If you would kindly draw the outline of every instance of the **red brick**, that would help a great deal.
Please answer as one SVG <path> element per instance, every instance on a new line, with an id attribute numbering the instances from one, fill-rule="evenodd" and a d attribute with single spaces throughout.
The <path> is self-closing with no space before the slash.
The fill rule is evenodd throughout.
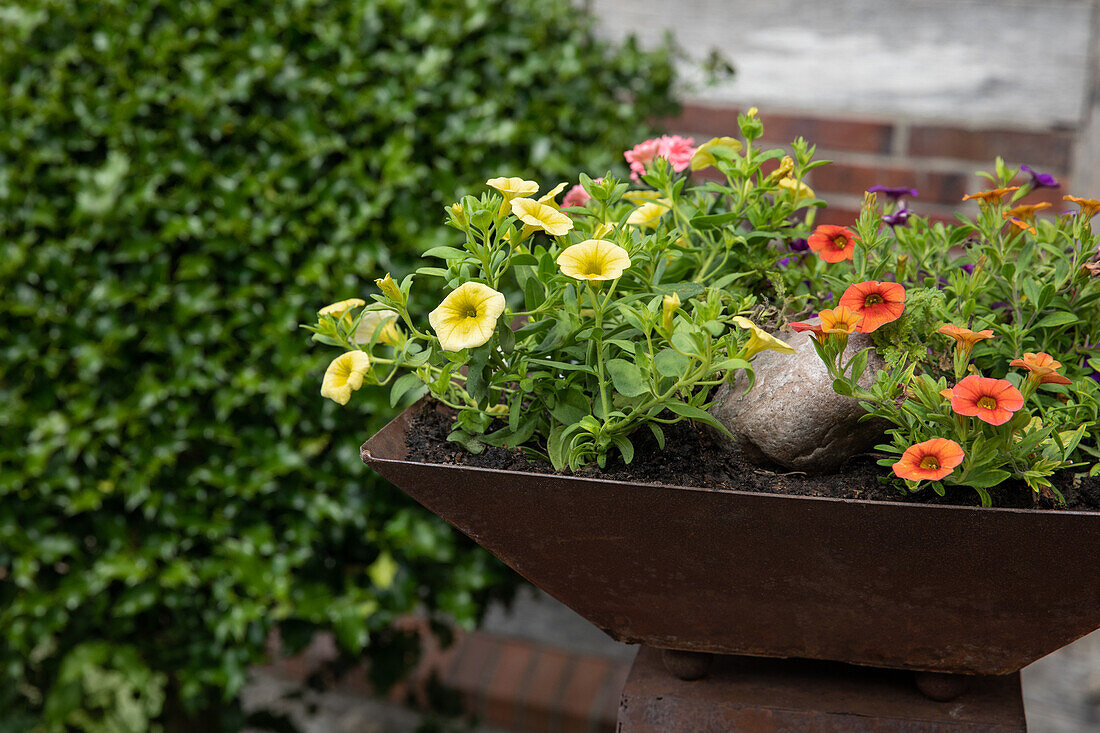
<path id="1" fill-rule="evenodd" d="M 833 206 L 829 206 L 818 210 L 814 221 L 815 225 L 826 224 L 845 226 L 853 226 L 858 216 L 860 211 Z"/>
<path id="2" fill-rule="evenodd" d="M 550 732 L 556 719 L 567 671 L 573 661 L 571 656 L 559 651 L 544 648 L 538 650 L 534 668 L 530 675 L 523 697 L 523 717 L 520 728 L 531 733 Z"/>
<path id="3" fill-rule="evenodd" d="M 881 153 L 890 152 L 894 126 L 889 123 L 851 119 L 831 118 L 770 113 L 765 110 L 760 114 L 765 130 L 762 140 L 772 143 L 788 144 L 800 135 L 823 150 L 829 149 Z M 737 116 L 740 110 L 732 107 L 697 105 L 684 105 L 680 116 L 666 122 L 668 129 L 701 135 L 718 136 L 725 135 L 738 136 Z"/>
<path id="4" fill-rule="evenodd" d="M 884 165 L 869 165 L 835 162 L 813 170 L 810 182 L 817 192 L 827 198 L 826 193 L 844 193 L 860 195 L 872 186 L 879 185 L 917 188 L 920 201 L 954 204 L 960 202 L 963 196 L 977 179 L 971 174 L 917 171 L 910 168 Z"/>
<path id="5" fill-rule="evenodd" d="M 562 728 L 563 733 L 585 733 L 589 731 L 596 705 L 611 670 L 611 663 L 603 658 L 590 656 L 578 657 L 567 682 L 561 702 Z"/>
<path id="6" fill-rule="evenodd" d="M 532 644 L 520 641 L 508 640 L 503 644 L 497 666 L 486 691 L 485 719 L 488 723 L 508 729 L 514 728 L 517 722 L 520 701 L 527 675 L 535 660 L 535 650 Z"/>
<path id="7" fill-rule="evenodd" d="M 968 129 L 945 126 L 915 125 L 909 129 L 909 154 L 917 156 L 944 157 L 983 161 L 990 163 L 999 155 L 1009 161 L 1021 162 L 1044 169 L 1068 170 L 1071 164 L 1073 137 L 1071 133 L 1060 131 L 1044 131 L 1040 132 L 1003 129 Z"/>
<path id="8" fill-rule="evenodd" d="M 485 698 L 485 693 L 503 645 L 500 641 L 486 634 L 475 633 L 466 637 L 454 663 L 443 679 L 443 684 L 461 694 L 465 711 L 481 715 Z"/>

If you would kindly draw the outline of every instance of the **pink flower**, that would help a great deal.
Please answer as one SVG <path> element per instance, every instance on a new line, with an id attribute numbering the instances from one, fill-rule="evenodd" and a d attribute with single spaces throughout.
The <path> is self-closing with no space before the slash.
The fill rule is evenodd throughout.
<path id="1" fill-rule="evenodd" d="M 584 207 L 591 198 L 591 197 L 581 184 L 575 184 L 564 196 L 561 204 L 562 208 L 571 207 Z M 594 179 L 593 183 L 597 183 L 602 182 L 603 178 Z"/>
<path id="2" fill-rule="evenodd" d="M 666 158 L 676 172 L 682 171 L 688 167 L 696 149 L 693 145 L 693 138 L 684 138 L 678 135 L 660 137 L 661 146 L 657 155 Z"/>
<path id="3" fill-rule="evenodd" d="M 660 137 L 644 141 L 625 153 L 624 156 L 630 166 L 632 179 L 636 181 L 646 172 L 646 166 L 657 157 L 665 158 L 676 172 L 684 171 L 689 166 L 696 149 L 693 145 L 693 138 L 684 138 L 678 135 L 665 135 Z"/>
<path id="4" fill-rule="evenodd" d="M 635 145 L 631 150 L 624 152 L 624 156 L 629 165 L 632 172 L 630 177 L 636 181 L 646 172 L 646 164 L 650 163 L 658 154 L 660 147 L 660 139 L 654 138 Z"/>

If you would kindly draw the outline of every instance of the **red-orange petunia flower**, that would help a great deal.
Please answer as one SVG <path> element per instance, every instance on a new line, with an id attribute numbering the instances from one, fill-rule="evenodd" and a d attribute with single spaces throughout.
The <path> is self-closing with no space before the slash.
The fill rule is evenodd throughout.
<path id="1" fill-rule="evenodd" d="M 1062 365 L 1050 355 L 1044 352 L 1034 353 L 1026 352 L 1022 358 L 1018 358 L 1010 362 L 1010 366 L 1026 368 L 1030 373 L 1029 378 L 1034 380 L 1036 384 L 1052 383 L 1059 384 L 1071 384 L 1072 380 L 1056 372 Z"/>
<path id="2" fill-rule="evenodd" d="M 948 336 L 954 338 L 956 342 L 968 352 L 972 349 L 975 344 L 982 340 L 993 338 L 994 334 L 992 330 L 986 329 L 976 332 L 969 329 L 951 324 L 945 324 L 938 329 L 938 332 Z"/>
<path id="3" fill-rule="evenodd" d="M 1100 200 L 1077 197 L 1070 195 L 1065 195 L 1062 199 L 1078 205 L 1081 213 L 1086 219 L 1090 219 L 1098 213 L 1100 213 Z"/>
<path id="4" fill-rule="evenodd" d="M 1028 232 L 1032 234 L 1038 233 L 1035 227 L 1024 220 L 1013 217 L 1007 217 L 1007 221 L 1018 229 Z"/>
<path id="5" fill-rule="evenodd" d="M 959 415 L 974 416 L 991 425 L 1001 425 L 1011 419 L 1013 413 L 1023 407 L 1024 399 L 1021 393 L 1007 380 L 970 375 L 961 380 L 952 390 L 951 407 Z"/>
<path id="6" fill-rule="evenodd" d="M 836 263 L 853 258 L 855 243 L 859 238 L 852 231 L 845 227 L 834 225 L 819 225 L 808 239 L 808 243 L 811 249 L 827 262 Z"/>
<path id="7" fill-rule="evenodd" d="M 821 324 L 813 324 L 806 322 L 792 322 L 788 325 L 796 332 L 811 332 L 813 335 L 819 342 L 823 340 L 824 336 L 823 328 Z"/>
<path id="8" fill-rule="evenodd" d="M 899 318 L 904 310 L 905 288 L 899 284 L 891 282 L 867 281 L 850 285 L 839 300 L 839 305 L 850 308 L 862 317 L 857 330 L 862 333 L 870 333 L 883 325 Z"/>
<path id="9" fill-rule="evenodd" d="M 1018 205 L 1005 211 L 1003 215 L 1006 218 L 1018 218 L 1026 221 L 1030 221 L 1034 219 L 1038 211 L 1051 207 L 1053 205 L 1047 201 L 1035 204 L 1024 204 Z"/>
<path id="10" fill-rule="evenodd" d="M 857 329 L 862 317 L 851 309 L 839 304 L 835 309 L 826 309 L 821 311 L 819 315 L 823 332 L 829 334 L 840 334 L 849 335 Z"/>
<path id="11" fill-rule="evenodd" d="M 1000 203 L 1003 197 L 1007 194 L 1019 189 L 1019 185 L 1014 187 L 1001 188 L 965 195 L 962 200 L 978 200 L 985 204 L 991 204 Z"/>
<path id="12" fill-rule="evenodd" d="M 955 441 L 942 438 L 934 438 L 911 446 L 904 452 L 900 460 L 891 467 L 899 478 L 911 480 L 939 480 L 950 474 L 963 460 L 965 454 L 961 446 Z"/>

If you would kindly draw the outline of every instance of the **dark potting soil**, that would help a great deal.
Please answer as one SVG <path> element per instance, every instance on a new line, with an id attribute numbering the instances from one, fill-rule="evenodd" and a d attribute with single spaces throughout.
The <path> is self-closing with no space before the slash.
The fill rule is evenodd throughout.
<path id="1" fill-rule="evenodd" d="M 979 505 L 978 494 L 969 488 L 948 487 L 944 498 L 927 489 L 911 495 L 896 488 L 888 469 L 878 465 L 874 455 L 852 457 L 837 473 L 812 476 L 747 461 L 739 445 L 706 426 L 685 421 L 663 427 L 667 446 L 661 451 L 649 430 L 639 430 L 632 437 L 635 447 L 634 460 L 627 466 L 613 450 L 605 470 L 592 465 L 572 474 L 585 477 L 680 486 L 809 496 L 958 505 Z M 487 446 L 480 454 L 473 454 L 446 439 L 452 428 L 453 413 L 438 404 L 427 401 L 416 416 L 405 437 L 409 460 L 526 472 L 557 473 L 547 461 L 529 458 L 522 450 Z M 1100 476 L 1075 480 L 1070 470 L 1055 476 L 1053 482 L 1066 499 L 1066 506 L 1057 506 L 1054 497 L 1038 497 L 1021 481 L 1006 482 L 990 492 L 995 506 L 1023 508 L 1063 508 L 1100 511 Z"/>

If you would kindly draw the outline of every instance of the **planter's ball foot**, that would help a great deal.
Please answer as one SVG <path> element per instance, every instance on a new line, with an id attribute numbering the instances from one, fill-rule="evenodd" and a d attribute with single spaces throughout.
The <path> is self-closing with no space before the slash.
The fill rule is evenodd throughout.
<path id="1" fill-rule="evenodd" d="M 970 687 L 971 677 L 967 675 L 923 671 L 915 673 L 916 685 L 922 694 L 930 699 L 941 702 L 947 702 L 955 699 L 964 693 Z"/>
<path id="2" fill-rule="evenodd" d="M 663 663 L 667 671 L 681 680 L 696 680 L 702 678 L 709 672 L 714 655 L 703 652 L 699 652 L 663 649 L 662 654 Z"/>

